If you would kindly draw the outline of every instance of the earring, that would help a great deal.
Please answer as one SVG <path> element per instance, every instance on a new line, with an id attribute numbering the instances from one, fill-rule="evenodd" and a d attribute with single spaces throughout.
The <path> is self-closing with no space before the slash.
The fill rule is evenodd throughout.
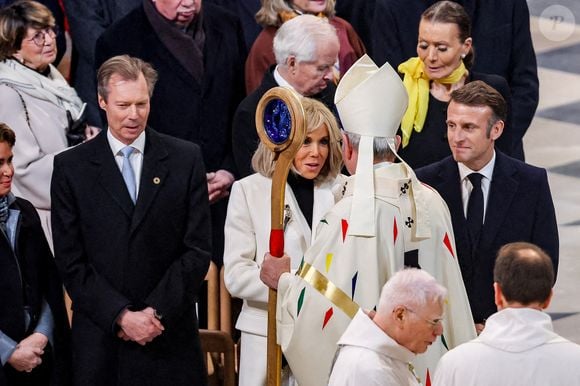
<path id="1" fill-rule="evenodd" d="M 467 54 L 462 53 L 464 54 L 461 54 L 461 58 L 464 59 L 465 59 L 466 55 Z"/>

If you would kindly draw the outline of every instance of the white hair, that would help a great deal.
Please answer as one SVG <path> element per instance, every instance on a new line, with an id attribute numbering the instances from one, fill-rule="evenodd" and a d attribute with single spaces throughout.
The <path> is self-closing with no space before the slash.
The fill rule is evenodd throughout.
<path id="1" fill-rule="evenodd" d="M 423 270 L 414 268 L 406 268 L 394 274 L 383 287 L 380 298 L 377 312 L 386 313 L 391 313 L 396 307 L 400 306 L 420 308 L 432 302 L 442 303 L 446 296 L 447 290 L 434 279 L 430 274 Z"/>
<path id="2" fill-rule="evenodd" d="M 387 160 L 395 156 L 394 155 L 389 146 L 389 138 L 385 137 L 374 137 L 373 142 L 373 157 L 375 161 L 380 161 Z M 361 135 L 354 133 L 345 131 L 344 133 L 348 138 L 353 148 L 357 151 L 359 146 L 360 140 Z"/>
<path id="3" fill-rule="evenodd" d="M 276 59 L 277 65 L 285 65 L 287 60 L 291 56 L 295 56 L 298 62 L 308 62 L 316 60 L 317 50 L 318 46 L 334 40 L 338 43 L 338 39 L 335 28 L 326 20 L 312 15 L 301 15 L 285 22 L 278 30 L 274 38 L 273 45 L 274 52 Z"/>

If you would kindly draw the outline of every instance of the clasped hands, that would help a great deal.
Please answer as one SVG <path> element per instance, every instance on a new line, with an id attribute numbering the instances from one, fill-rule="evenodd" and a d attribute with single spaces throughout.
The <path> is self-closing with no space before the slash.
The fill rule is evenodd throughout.
<path id="1" fill-rule="evenodd" d="M 143 346 L 150 342 L 158 336 L 164 331 L 164 327 L 159 319 L 155 315 L 155 311 L 152 307 L 148 307 L 140 311 L 136 311 L 124 310 L 119 317 L 117 323 L 121 328 L 117 335 L 120 338 L 126 341 L 133 341 Z"/>
<path id="2" fill-rule="evenodd" d="M 8 360 L 8 362 L 11 366 L 18 371 L 23 371 L 30 372 L 35 368 L 42 363 L 42 356 L 44 353 L 44 349 L 48 343 L 48 339 L 44 334 L 38 333 L 34 333 L 29 336 L 18 343 L 15 349 Z"/>

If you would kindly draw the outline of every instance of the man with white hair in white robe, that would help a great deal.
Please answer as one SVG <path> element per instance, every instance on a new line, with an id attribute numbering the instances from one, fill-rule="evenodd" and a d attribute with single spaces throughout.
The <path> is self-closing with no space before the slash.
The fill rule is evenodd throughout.
<path id="1" fill-rule="evenodd" d="M 430 274 L 423 270 L 412 268 L 400 271 L 390 278 L 383 288 L 376 313 L 372 315 L 360 309 L 338 342 L 339 346 L 330 378 L 329 386 L 382 386 L 386 385 L 415 386 L 420 384 L 411 364 L 417 354 L 425 352 L 432 343 L 443 333 L 442 316 L 446 291 Z"/>

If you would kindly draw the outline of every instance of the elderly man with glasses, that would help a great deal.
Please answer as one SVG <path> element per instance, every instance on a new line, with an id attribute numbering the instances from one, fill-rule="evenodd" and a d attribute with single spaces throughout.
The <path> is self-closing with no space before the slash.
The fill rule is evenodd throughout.
<path id="1" fill-rule="evenodd" d="M 420 381 L 415 373 L 411 362 L 417 354 L 423 353 L 444 332 L 442 323 L 445 296 L 447 291 L 426 271 L 415 269 L 406 269 L 395 274 L 383 287 L 377 311 L 373 317 L 360 310 L 338 342 L 339 347 L 328 386 L 367 385 L 419 385 Z"/>

